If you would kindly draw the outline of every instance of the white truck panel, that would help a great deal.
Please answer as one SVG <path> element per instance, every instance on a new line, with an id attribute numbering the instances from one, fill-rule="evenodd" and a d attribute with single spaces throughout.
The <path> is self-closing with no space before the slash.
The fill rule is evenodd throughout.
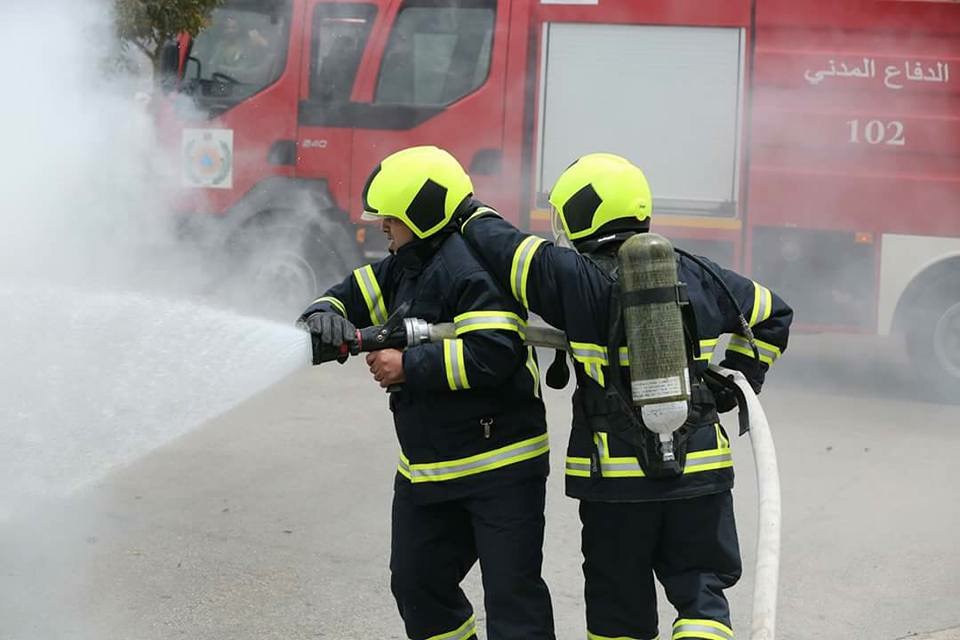
<path id="1" fill-rule="evenodd" d="M 538 191 L 547 191 L 561 172 L 579 155 L 599 151 L 613 152 L 629 158 L 644 170 L 651 184 L 657 210 L 671 205 L 707 212 L 722 206 L 729 213 L 738 196 L 737 173 L 743 69 L 741 29 L 664 26 L 553 23 L 546 26 L 541 89 L 542 102 Z"/>
<path id="2" fill-rule="evenodd" d="M 925 269 L 947 258 L 960 256 L 960 238 L 953 238 L 887 234 L 882 236 L 878 312 L 878 333 L 882 335 L 890 335 L 897 304 L 910 283 Z"/>

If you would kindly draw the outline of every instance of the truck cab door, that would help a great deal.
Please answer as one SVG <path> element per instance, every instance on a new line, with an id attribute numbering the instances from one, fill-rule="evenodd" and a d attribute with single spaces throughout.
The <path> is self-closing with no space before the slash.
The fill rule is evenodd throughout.
<path id="1" fill-rule="evenodd" d="M 348 209 L 353 190 L 358 184 L 351 181 L 351 160 L 353 153 L 352 102 L 357 76 L 377 20 L 382 14 L 383 1 L 375 2 L 341 3 L 330 0 L 312 0 L 307 7 L 306 19 L 308 36 L 303 41 L 303 60 L 299 102 L 296 176 L 302 179 L 324 180 L 337 208 Z"/>
<path id="2" fill-rule="evenodd" d="M 384 157 L 404 147 L 431 144 L 447 149 L 459 160 L 471 176 L 478 196 L 492 205 L 508 206 L 515 196 L 516 182 L 505 179 L 501 170 L 504 139 L 505 76 L 511 0 L 396 0 L 391 6 L 382 29 L 376 35 L 355 92 L 352 170 L 351 209 L 360 210 L 360 187 L 370 172 Z"/>

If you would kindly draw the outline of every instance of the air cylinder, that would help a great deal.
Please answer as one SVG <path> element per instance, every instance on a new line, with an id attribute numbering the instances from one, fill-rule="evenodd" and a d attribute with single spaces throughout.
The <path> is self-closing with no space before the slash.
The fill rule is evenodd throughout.
<path id="1" fill-rule="evenodd" d="M 661 435 L 663 440 L 685 423 L 689 410 L 690 386 L 682 317 L 678 292 L 677 264 L 672 245 L 666 238 L 654 233 L 640 233 L 632 236 L 623 243 L 618 253 L 621 288 L 621 301 L 629 362 L 632 402 L 639 408 L 643 423 L 650 430 Z M 612 359 L 618 358 L 619 354 L 609 354 Z"/>

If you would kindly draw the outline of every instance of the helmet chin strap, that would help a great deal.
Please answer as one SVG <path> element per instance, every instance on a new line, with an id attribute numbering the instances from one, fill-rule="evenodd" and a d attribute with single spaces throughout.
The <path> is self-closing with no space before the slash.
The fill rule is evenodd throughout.
<path id="1" fill-rule="evenodd" d="M 557 234 L 554 234 L 554 242 L 557 246 L 574 249 L 574 244 L 570 241 L 565 232 L 562 231 Z"/>
<path id="2" fill-rule="evenodd" d="M 573 244 L 567 235 L 565 230 L 559 213 L 555 207 L 551 206 L 550 218 L 551 222 L 551 228 L 555 244 L 562 247 L 569 248 L 573 248 Z"/>
<path id="3" fill-rule="evenodd" d="M 574 248 L 581 253 L 595 253 L 608 248 L 618 246 L 624 241 L 635 234 L 649 232 L 649 223 L 636 221 L 627 224 L 617 221 L 602 228 L 590 236 L 573 241 Z"/>
<path id="4" fill-rule="evenodd" d="M 631 230 L 612 233 L 603 233 L 599 234 L 595 237 L 591 237 L 578 240 L 573 243 L 575 248 L 579 253 L 586 254 L 597 253 L 608 248 L 612 248 L 617 246 L 630 237 L 641 232 L 638 230 Z"/>

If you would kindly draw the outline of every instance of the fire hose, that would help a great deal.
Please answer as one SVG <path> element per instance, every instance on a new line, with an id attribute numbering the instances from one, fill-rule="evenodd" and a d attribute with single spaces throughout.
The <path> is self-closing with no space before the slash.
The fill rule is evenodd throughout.
<path id="1" fill-rule="evenodd" d="M 739 408 L 740 434 L 749 433 L 757 476 L 758 493 L 756 563 L 754 569 L 753 607 L 750 640 L 774 640 L 777 610 L 777 592 L 780 570 L 780 478 L 777 466 L 777 456 L 766 415 L 755 393 L 742 373 L 711 364 L 705 374 L 715 382 L 735 391 Z M 399 349 L 456 338 L 453 323 L 432 324 L 418 318 L 404 318 L 410 306 L 402 304 L 383 325 L 358 329 L 355 341 L 349 346 L 345 344 L 337 348 L 326 346 L 314 339 L 314 364 L 344 359 L 350 355 L 390 348 Z M 527 326 L 524 342 L 530 346 L 554 349 L 557 356 L 547 372 L 546 379 L 549 386 L 557 389 L 565 387 L 569 376 L 565 353 L 570 350 L 566 335 L 561 331 L 547 327 Z"/>

